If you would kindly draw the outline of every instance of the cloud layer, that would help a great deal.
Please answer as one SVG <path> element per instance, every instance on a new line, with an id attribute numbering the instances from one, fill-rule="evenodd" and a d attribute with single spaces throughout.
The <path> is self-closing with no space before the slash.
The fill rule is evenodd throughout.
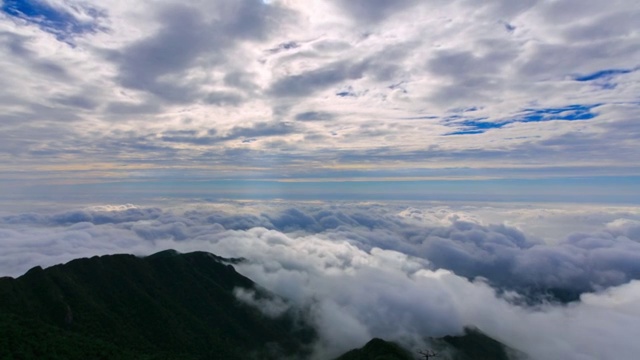
<path id="1" fill-rule="evenodd" d="M 17 275 L 36 265 L 50 265 L 83 256 L 124 252 L 143 255 L 171 247 L 181 251 L 204 250 L 228 257 L 243 257 L 248 260 L 236 266 L 240 272 L 287 299 L 287 303 L 256 299 L 251 293 L 237 293 L 238 299 L 262 307 L 267 315 L 274 316 L 292 306 L 305 311 L 320 331 L 321 339 L 317 346 L 317 358 L 324 358 L 362 344 L 374 336 L 397 340 L 411 346 L 423 346 L 424 337 L 459 333 L 464 326 L 474 326 L 537 359 L 554 358 L 597 359 L 609 357 L 631 359 L 638 350 L 632 338 L 639 323 L 640 269 L 640 210 L 634 207 L 573 209 L 569 207 L 541 208 L 506 206 L 452 206 L 414 203 L 412 207 L 391 203 L 219 203 L 178 204 L 166 209 L 132 206 L 102 206 L 74 210 L 5 214 L 0 218 L 1 262 L 3 275 Z M 531 289 L 541 290 L 553 288 L 583 293 L 578 301 L 566 305 L 527 301 Z M 513 225 L 533 219 L 538 232 Z"/>
<path id="2" fill-rule="evenodd" d="M 594 167 L 636 176 L 638 96 L 638 36 L 636 23 L 640 10 L 636 1 L 611 1 L 604 9 L 599 1 L 528 1 L 517 3 L 495 0 L 480 5 L 467 1 L 349 1 L 335 0 L 293 1 L 229 0 L 149 3 L 74 1 L 6 1 L 0 7 L 0 65 L 11 70 L 0 75 L 2 105 L 0 155 L 5 173 L 16 179 L 39 178 L 51 173 L 71 181 L 84 171 L 99 179 L 131 177 L 143 173 L 153 177 L 159 169 L 175 175 L 208 167 L 210 177 L 238 176 L 280 177 L 303 176 L 310 166 L 325 175 L 343 176 L 335 170 L 352 169 L 360 177 L 373 176 L 368 170 L 386 169 L 394 176 L 416 176 L 428 169 L 472 168 L 470 176 L 514 176 L 521 167 L 536 173 L 540 167 L 561 168 L 572 175 L 589 175 Z"/>

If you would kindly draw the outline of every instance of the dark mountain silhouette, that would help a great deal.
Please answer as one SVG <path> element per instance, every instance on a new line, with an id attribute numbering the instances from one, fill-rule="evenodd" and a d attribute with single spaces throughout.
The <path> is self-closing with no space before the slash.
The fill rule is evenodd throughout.
<path id="1" fill-rule="evenodd" d="M 395 343 L 382 340 L 383 339 L 375 338 L 370 341 L 362 348 L 349 351 L 336 359 L 334 360 L 367 360 L 371 359 L 380 360 L 412 360 L 416 358 L 408 351 Z"/>
<path id="2" fill-rule="evenodd" d="M 311 346 L 315 339 L 315 331 L 291 310 L 276 318 L 266 316 L 257 309 L 238 300 L 234 294 L 236 287 L 254 291 L 257 297 L 268 298 L 276 297 L 235 271 L 232 265 L 240 260 L 223 258 L 204 252 L 180 254 L 171 249 L 146 257 L 127 255 L 113 255 L 80 259 L 45 269 L 35 267 L 19 278 L 0 277 L 0 359 L 253 359 L 305 359 L 309 357 Z M 449 336 L 433 340 L 439 351 L 456 349 L 455 360 L 494 359 L 507 359 L 504 345 L 475 330 L 469 330 L 462 336 Z M 374 338 L 362 348 L 350 351 L 337 359 L 342 360 L 376 359 L 381 360 L 399 360 L 420 358 L 397 344 Z"/>
<path id="3" fill-rule="evenodd" d="M 419 351 L 414 354 L 394 343 L 382 340 L 377 338 L 370 341 L 362 348 L 351 350 L 334 360 L 405 360 L 424 359 L 427 357 L 421 354 L 427 354 L 430 360 L 510 360 L 508 353 L 517 355 L 515 351 L 507 347 L 503 344 L 491 338 L 477 329 L 470 328 L 466 328 L 463 335 L 455 336 L 447 336 L 440 338 L 430 338 L 433 348 Z"/>
<path id="4" fill-rule="evenodd" d="M 514 357 L 523 358 L 522 354 L 518 354 L 515 350 L 509 348 L 503 344 L 488 336 L 479 330 L 474 328 L 466 328 L 463 335 L 455 336 L 447 336 L 437 339 L 433 339 L 433 344 L 439 344 L 440 349 L 451 352 L 451 359 L 456 360 L 507 360 Z"/>
<path id="5" fill-rule="evenodd" d="M 235 271 L 229 260 L 203 252 L 180 254 L 174 251 L 166 251 L 142 258 L 130 255 L 115 255 L 76 260 L 46 269 L 36 267 L 17 279 L 0 277 L 0 358 L 33 359 L 143 358 L 156 359 L 241 359 L 251 358 L 251 354 L 260 354 L 260 358 L 280 358 L 286 355 L 304 356 L 304 344 L 313 341 L 313 332 L 309 327 L 297 322 L 290 313 L 276 319 L 265 316 L 256 309 L 238 301 L 232 291 L 238 287 L 255 290 L 263 296 L 273 296 L 257 288 L 253 282 Z"/>

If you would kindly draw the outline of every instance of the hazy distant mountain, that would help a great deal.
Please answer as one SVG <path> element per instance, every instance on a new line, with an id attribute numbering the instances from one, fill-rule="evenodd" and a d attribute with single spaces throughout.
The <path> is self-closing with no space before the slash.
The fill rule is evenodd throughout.
<path id="1" fill-rule="evenodd" d="M 0 359 L 283 359 L 304 359 L 310 356 L 310 345 L 315 339 L 315 331 L 288 311 L 277 318 L 268 317 L 255 308 L 240 302 L 233 293 L 236 288 L 252 290 L 262 297 L 274 297 L 234 270 L 231 259 L 226 259 L 204 252 L 182 254 L 169 250 L 142 258 L 131 255 L 115 255 L 80 259 L 45 269 L 35 267 L 19 278 L 0 278 Z M 454 337 L 449 336 L 433 341 L 440 349 L 458 349 L 455 359 L 507 359 L 503 345 L 476 331 L 469 330 L 464 336 Z M 345 353 L 338 360 L 376 359 L 400 360 L 413 359 L 417 356 L 395 344 L 375 338 L 362 348 Z"/>

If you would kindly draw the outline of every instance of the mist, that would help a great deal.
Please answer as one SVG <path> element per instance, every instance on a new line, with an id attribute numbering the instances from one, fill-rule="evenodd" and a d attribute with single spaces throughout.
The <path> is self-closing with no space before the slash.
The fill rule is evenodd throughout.
<path id="1" fill-rule="evenodd" d="M 34 266 L 49 266 L 80 257 L 127 252 L 142 256 L 169 248 L 184 252 L 202 250 L 226 257 L 245 258 L 235 268 L 281 298 L 273 301 L 255 298 L 254 294 L 236 291 L 238 299 L 262 310 L 268 317 L 292 310 L 313 324 L 320 335 L 314 351 L 316 359 L 328 359 L 377 337 L 397 341 L 414 350 L 428 345 L 427 337 L 462 334 L 464 327 L 475 327 L 533 359 L 563 358 L 580 359 L 631 358 L 640 350 L 633 338 L 640 329 L 640 212 L 634 207 L 605 208 L 596 206 L 573 211 L 570 206 L 524 208 L 516 205 L 403 203 L 281 202 L 220 202 L 175 203 L 165 208 L 124 205 L 89 207 L 60 211 L 53 209 L 2 215 L 0 219 L 0 240 L 4 248 L 0 260 L 0 274 L 15 277 Z M 553 297 L 552 290 L 576 294 L 575 300 L 567 303 Z"/>

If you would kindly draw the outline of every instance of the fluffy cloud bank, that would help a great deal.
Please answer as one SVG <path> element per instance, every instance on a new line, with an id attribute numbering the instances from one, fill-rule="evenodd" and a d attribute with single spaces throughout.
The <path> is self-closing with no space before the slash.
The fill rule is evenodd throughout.
<path id="1" fill-rule="evenodd" d="M 595 231 L 568 234 L 554 241 L 524 232 L 507 224 L 484 224 L 482 219 L 496 208 L 465 207 L 464 211 L 458 208 L 422 206 L 404 207 L 398 204 L 284 203 L 265 204 L 261 203 L 211 204 L 199 203 L 166 209 L 137 207 L 132 205 L 96 207 L 62 212 L 6 214 L 0 218 L 0 241 L 4 251 L 0 257 L 3 275 L 17 275 L 35 265 L 50 265 L 82 256 L 125 252 L 143 255 L 168 248 L 181 251 L 204 250 L 228 257 L 243 257 L 248 260 L 236 266 L 239 271 L 287 299 L 288 303 L 270 303 L 246 293 L 236 294 L 240 299 L 265 309 L 268 315 L 276 315 L 290 306 L 306 310 L 320 331 L 317 356 L 322 358 L 362 344 L 373 336 L 397 340 L 411 346 L 422 346 L 424 337 L 459 333 L 464 326 L 476 326 L 501 341 L 538 359 L 555 358 L 590 359 L 614 358 L 631 359 L 638 350 L 632 338 L 640 322 L 640 281 L 640 245 L 638 208 L 619 209 L 614 220 L 609 213 L 595 210 L 590 213 L 590 222 L 600 219 Z M 524 296 L 530 288 L 597 292 L 581 294 L 580 300 L 566 305 L 545 302 L 532 304 Z M 520 213 L 554 212 L 558 209 L 519 209 Z M 565 212 L 567 218 L 585 211 Z M 517 213 L 518 209 L 508 208 L 508 213 Z"/>

